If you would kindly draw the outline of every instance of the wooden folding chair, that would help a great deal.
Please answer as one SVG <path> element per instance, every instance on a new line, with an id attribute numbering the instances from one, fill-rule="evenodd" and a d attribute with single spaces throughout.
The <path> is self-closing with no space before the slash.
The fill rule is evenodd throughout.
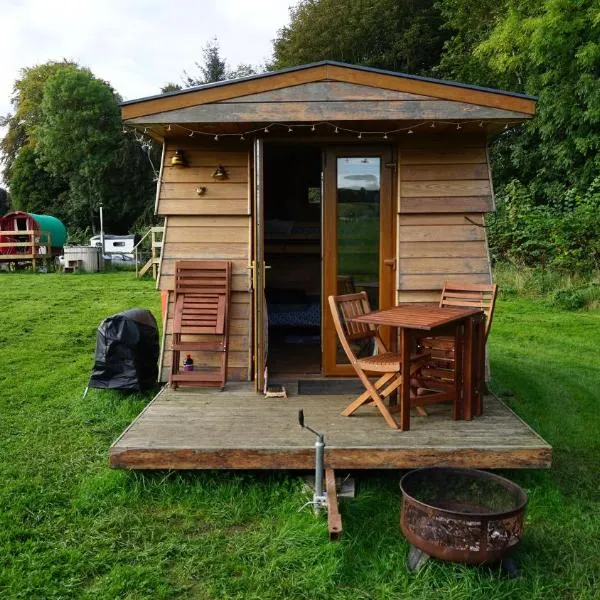
<path id="1" fill-rule="evenodd" d="M 177 261 L 175 267 L 175 300 L 173 325 L 172 366 L 169 382 L 172 386 L 209 387 L 224 388 L 227 374 L 229 312 L 231 280 L 231 263 L 227 261 Z M 181 366 L 181 352 L 202 352 L 217 353 L 220 357 L 218 367 L 212 368 L 197 366 L 192 371 L 182 371 Z"/>
<path id="2" fill-rule="evenodd" d="M 339 340 L 349 360 L 366 390 L 342 412 L 342 416 L 350 416 L 360 408 L 363 404 L 373 402 L 377 407 L 390 427 L 398 429 L 400 426 L 383 400 L 404 384 L 404 378 L 401 370 L 402 354 L 387 351 L 376 326 L 352 321 L 351 319 L 371 312 L 366 292 L 364 292 L 329 297 L 329 303 Z M 359 358 L 352 346 L 372 339 L 376 353 L 370 356 Z M 414 375 L 429 358 L 422 354 L 411 356 L 410 375 Z M 368 374 L 381 375 L 373 384 L 370 380 Z M 410 376 L 406 380 L 410 380 Z"/>
<path id="3" fill-rule="evenodd" d="M 421 370 L 417 379 L 410 384 L 417 386 L 417 395 L 426 398 L 430 392 L 437 392 L 437 402 L 451 401 L 454 396 L 456 371 L 455 366 L 456 340 L 450 336 L 442 337 L 425 337 L 420 340 L 420 346 L 423 350 L 431 355 L 431 360 L 426 367 Z M 485 341 L 490 330 L 497 293 L 497 284 L 476 284 L 446 281 L 440 297 L 440 307 L 453 307 L 476 308 L 482 309 L 485 315 Z M 427 414 L 424 408 L 418 405 L 417 399 L 417 409 L 422 416 Z"/>

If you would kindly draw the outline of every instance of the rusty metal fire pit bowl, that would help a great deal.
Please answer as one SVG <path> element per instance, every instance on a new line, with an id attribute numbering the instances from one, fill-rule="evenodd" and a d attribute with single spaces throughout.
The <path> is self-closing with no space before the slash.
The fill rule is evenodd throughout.
<path id="1" fill-rule="evenodd" d="M 527 495 L 518 485 L 498 475 L 473 469 L 445 468 L 425 468 L 410 472 L 403 477 L 400 484 L 403 496 L 401 520 L 401 529 L 411 544 L 423 553 L 442 560 L 473 564 L 492 563 L 500 561 L 518 546 L 522 534 Z M 409 568 L 417 569 L 414 548 L 411 548 L 412 562 L 409 555 Z"/>

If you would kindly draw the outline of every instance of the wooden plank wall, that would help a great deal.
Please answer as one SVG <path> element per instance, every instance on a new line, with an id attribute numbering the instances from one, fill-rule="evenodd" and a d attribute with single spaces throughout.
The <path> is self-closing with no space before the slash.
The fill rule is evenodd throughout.
<path id="1" fill-rule="evenodd" d="M 166 329 L 161 375 L 161 381 L 167 381 L 171 366 L 171 351 L 173 312 L 174 266 L 177 260 L 224 259 L 232 261 L 232 290 L 228 374 L 230 380 L 249 380 L 251 355 L 251 299 L 249 269 L 251 234 L 249 172 L 249 150 L 215 148 L 216 142 L 210 141 L 211 145 L 204 146 L 185 141 L 167 143 L 157 208 L 158 214 L 167 217 L 158 284 L 159 289 L 169 292 Z M 196 366 L 216 366 L 216 357 L 208 353 L 192 353 Z M 183 149 L 188 160 L 188 167 L 171 167 L 171 159 L 176 148 Z M 227 170 L 227 179 L 219 182 L 211 176 L 218 164 Z M 200 186 L 207 190 L 201 196 L 195 191 Z"/>
<path id="2" fill-rule="evenodd" d="M 397 292 L 399 302 L 423 302 L 438 301 L 445 280 L 456 280 L 474 283 L 490 283 L 491 271 L 483 214 L 494 210 L 492 186 L 484 136 L 459 135 L 452 136 L 412 136 L 403 140 L 399 145 L 398 191 Z"/>

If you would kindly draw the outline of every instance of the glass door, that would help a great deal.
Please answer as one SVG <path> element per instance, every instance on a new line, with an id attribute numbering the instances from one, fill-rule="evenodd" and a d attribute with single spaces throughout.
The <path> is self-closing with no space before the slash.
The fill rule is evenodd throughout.
<path id="1" fill-rule="evenodd" d="M 338 341 L 329 309 L 327 296 L 366 291 L 372 310 L 390 307 L 393 303 L 395 254 L 394 231 L 395 224 L 392 199 L 392 174 L 391 151 L 387 148 L 361 148 L 328 150 L 326 157 L 324 180 L 323 266 L 323 370 L 325 375 L 342 375 L 355 373 Z M 368 355 L 373 352 L 373 348 L 363 344 L 355 349 L 358 355 Z"/>

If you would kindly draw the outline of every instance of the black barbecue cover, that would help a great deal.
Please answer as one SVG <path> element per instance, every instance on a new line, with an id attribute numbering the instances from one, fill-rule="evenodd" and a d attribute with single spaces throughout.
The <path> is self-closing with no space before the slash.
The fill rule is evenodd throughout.
<path id="1" fill-rule="evenodd" d="M 149 310 L 135 308 L 107 317 L 98 325 L 95 355 L 95 362 L 90 380 L 89 387 L 143 391 L 153 387 L 156 383 L 158 374 L 159 340 L 156 320 Z"/>

